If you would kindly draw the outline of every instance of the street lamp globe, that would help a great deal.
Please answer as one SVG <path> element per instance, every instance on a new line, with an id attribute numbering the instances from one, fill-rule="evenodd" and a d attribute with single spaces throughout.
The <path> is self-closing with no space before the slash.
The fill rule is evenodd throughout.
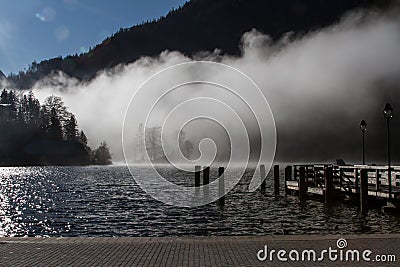
<path id="1" fill-rule="evenodd" d="M 360 123 L 360 129 L 363 133 L 364 132 L 367 130 L 367 124 L 365 120 L 362 120 Z"/>
<path id="2" fill-rule="evenodd" d="M 383 109 L 383 113 L 385 118 L 389 119 L 393 117 L 393 109 L 391 105 L 389 104 L 391 103 L 386 103 L 386 104 Z"/>

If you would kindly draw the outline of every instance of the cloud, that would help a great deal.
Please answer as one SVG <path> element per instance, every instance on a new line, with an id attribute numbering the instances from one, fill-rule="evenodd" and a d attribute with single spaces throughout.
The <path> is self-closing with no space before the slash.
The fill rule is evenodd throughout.
<path id="1" fill-rule="evenodd" d="M 195 57 L 219 61 L 239 69 L 251 77 L 259 85 L 270 104 L 276 121 L 278 136 L 277 160 L 285 161 L 331 161 L 336 158 L 357 161 L 360 155 L 360 134 L 358 126 L 360 120 L 365 119 L 368 123 L 367 148 L 369 161 L 385 161 L 385 135 L 381 109 L 386 101 L 391 101 L 395 109 L 400 106 L 400 94 L 397 89 L 400 79 L 400 20 L 397 10 L 384 13 L 358 12 L 347 15 L 338 24 L 295 38 L 289 33 L 277 43 L 273 43 L 269 37 L 253 29 L 242 37 L 242 57 L 220 56 L 217 52 L 199 54 Z M 48 86 L 44 80 L 34 87 L 35 94 L 42 98 L 50 94 L 61 95 L 70 108 L 77 116 L 80 126 L 84 129 L 93 146 L 104 140 L 109 143 L 117 160 L 122 160 L 121 131 L 124 114 L 130 99 L 141 83 L 153 74 L 173 64 L 194 60 L 177 52 L 166 51 L 156 58 L 143 58 L 129 65 L 116 67 L 113 71 L 100 73 L 94 80 L 84 85 L 63 76 L 48 78 L 57 80 L 57 86 Z M 400 151 L 393 151 L 395 160 L 400 160 Z M 190 96 L 194 90 L 189 88 L 183 95 Z M 394 126 L 393 134 L 399 134 L 400 127 Z M 400 146 L 400 140 L 394 140 L 393 147 Z M 225 74 L 209 72 L 209 76 Z"/>
<path id="2" fill-rule="evenodd" d="M 70 31 L 68 27 L 64 25 L 60 26 L 55 30 L 55 36 L 57 40 L 57 41 L 61 42 L 67 40 L 70 34 Z"/>

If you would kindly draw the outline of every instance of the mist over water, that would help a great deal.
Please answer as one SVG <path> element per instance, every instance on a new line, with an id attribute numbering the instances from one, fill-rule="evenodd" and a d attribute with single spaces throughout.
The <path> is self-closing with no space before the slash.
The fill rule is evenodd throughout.
<path id="1" fill-rule="evenodd" d="M 367 141 L 367 163 L 384 162 L 386 158 L 386 127 L 381 110 L 386 102 L 390 102 L 394 108 L 394 117 L 392 121 L 393 157 L 395 161 L 400 161 L 400 151 L 396 150 L 400 145 L 400 141 L 395 137 L 399 135 L 400 115 L 399 81 L 400 77 L 400 18 L 398 10 L 391 10 L 383 13 L 357 11 L 346 15 L 338 24 L 298 37 L 289 33 L 278 42 L 274 43 L 269 37 L 253 29 L 243 36 L 241 45 L 243 53 L 240 57 L 224 56 L 217 50 L 213 53 L 203 53 L 190 58 L 177 52 L 165 51 L 156 58 L 143 58 L 131 64 L 118 66 L 111 71 L 99 73 L 95 79 L 88 83 L 81 83 L 62 74 L 49 77 L 34 86 L 33 91 L 40 100 L 52 94 L 61 96 L 68 107 L 77 117 L 80 128 L 84 130 L 89 139 L 89 145 L 94 147 L 104 140 L 109 144 L 116 162 L 123 161 L 121 136 L 124 117 L 130 100 L 142 83 L 152 75 L 168 67 L 179 63 L 200 60 L 218 61 L 238 69 L 254 80 L 261 89 L 271 107 L 277 127 L 277 149 L 276 160 L 288 162 L 297 161 L 315 161 L 328 162 L 341 157 L 347 162 L 359 163 L 361 156 L 361 135 L 358 124 L 362 118 L 368 122 Z M 180 97 L 182 101 L 193 96 L 198 89 L 187 87 Z M 199 141 L 203 133 L 198 130 L 188 132 L 188 138 Z M 214 73 L 210 71 L 209 76 L 220 75 L 224 77 L 224 73 Z M 239 89 L 245 91 L 240 84 L 236 84 Z M 187 72 L 181 75 L 195 75 Z M 209 134 L 206 126 L 204 134 Z M 136 124 L 131 127 L 138 129 Z M 177 77 L 170 77 L 172 81 Z"/>

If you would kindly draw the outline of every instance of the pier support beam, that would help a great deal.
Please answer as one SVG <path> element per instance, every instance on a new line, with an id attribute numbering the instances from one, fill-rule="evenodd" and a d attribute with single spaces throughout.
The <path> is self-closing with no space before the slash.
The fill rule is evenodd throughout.
<path id="1" fill-rule="evenodd" d="M 195 194 L 197 197 L 200 193 L 201 177 L 200 178 L 201 174 L 201 166 L 195 166 Z"/>
<path id="2" fill-rule="evenodd" d="M 368 211 L 368 172 L 366 169 L 362 169 L 361 171 L 360 188 L 361 186 L 360 193 L 360 211 L 362 214 L 366 214 Z"/>
<path id="3" fill-rule="evenodd" d="M 340 168 L 339 171 L 339 190 L 342 190 L 343 186 L 344 176 L 344 172 L 342 168 Z"/>
<path id="4" fill-rule="evenodd" d="M 303 200 L 306 198 L 307 192 L 306 174 L 306 170 L 304 166 L 302 166 L 299 171 L 300 175 L 299 176 L 299 183 L 298 181 L 299 189 L 299 197 L 302 201 Z"/>
<path id="5" fill-rule="evenodd" d="M 204 188 L 203 186 L 204 193 L 204 197 L 208 197 L 209 195 L 209 181 L 210 167 L 205 167 L 203 171 L 203 182 Z"/>
<path id="6" fill-rule="evenodd" d="M 279 173 L 279 165 L 275 165 L 274 168 L 274 194 L 277 196 L 279 196 L 279 190 L 280 192 L 279 183 L 280 181 L 279 176 L 280 176 Z"/>
<path id="7" fill-rule="evenodd" d="M 288 194 L 287 181 L 290 181 L 292 178 L 292 166 L 287 166 L 285 169 L 285 194 Z"/>
<path id="8" fill-rule="evenodd" d="M 324 173 L 325 175 L 325 204 L 329 205 L 333 203 L 334 197 L 333 175 L 333 171 L 332 167 L 325 167 Z"/>
<path id="9" fill-rule="evenodd" d="M 354 172 L 355 182 L 355 186 L 356 194 L 359 194 L 360 190 L 359 183 L 360 185 L 359 178 L 359 169 L 357 168 L 355 168 Z"/>
<path id="10" fill-rule="evenodd" d="M 266 172 L 265 165 L 261 165 L 260 168 L 260 172 L 261 184 L 260 189 L 261 193 L 265 193 L 266 187 Z"/>
<path id="11" fill-rule="evenodd" d="M 376 171 L 376 191 L 378 192 L 380 189 L 380 172 L 378 168 Z"/>
<path id="12" fill-rule="evenodd" d="M 195 187 L 200 187 L 200 178 L 201 166 L 195 166 Z"/>
<path id="13" fill-rule="evenodd" d="M 222 209 L 224 207 L 225 203 L 225 190 L 224 173 L 224 167 L 219 167 L 218 172 L 219 180 L 219 205 Z"/>

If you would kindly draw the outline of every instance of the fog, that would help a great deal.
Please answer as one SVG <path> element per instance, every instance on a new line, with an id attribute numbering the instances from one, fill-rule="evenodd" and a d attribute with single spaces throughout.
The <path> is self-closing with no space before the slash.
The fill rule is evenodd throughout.
<path id="1" fill-rule="evenodd" d="M 289 162 L 330 162 L 340 158 L 350 163 L 359 163 L 361 159 L 361 133 L 358 125 L 363 118 L 368 122 L 367 139 L 367 163 L 380 163 L 386 161 L 386 125 L 381 110 L 386 102 L 390 102 L 394 108 L 394 117 L 392 121 L 393 159 L 400 165 L 400 142 L 398 137 L 400 133 L 400 95 L 399 91 L 400 79 L 400 17 L 397 9 L 382 13 L 357 11 L 346 15 L 335 25 L 299 36 L 288 33 L 279 42 L 272 42 L 270 38 L 254 29 L 243 35 L 241 45 L 242 53 L 240 57 L 224 56 L 217 50 L 213 53 L 200 53 L 189 58 L 177 52 L 166 51 L 155 58 L 143 58 L 131 64 L 118 66 L 111 71 L 99 73 L 93 81 L 83 84 L 60 73 L 36 84 L 33 89 L 36 96 L 41 100 L 52 94 L 61 96 L 71 112 L 76 115 L 80 128 L 84 130 L 88 137 L 90 146 L 95 147 L 104 140 L 110 145 L 115 162 L 123 161 L 122 144 L 122 129 L 125 113 L 132 97 L 146 79 L 168 67 L 179 63 L 197 60 L 208 60 L 220 62 L 238 69 L 254 80 L 261 89 L 271 108 L 276 123 L 277 139 L 276 161 Z M 218 153 L 230 152 L 226 137 L 217 126 L 204 126 L 186 130 L 188 137 L 196 144 L 204 137 L 216 138 Z M 218 95 L 210 88 L 197 88 L 193 87 L 181 89 L 179 97 L 173 97 L 162 102 L 157 114 L 166 113 L 186 99 L 198 96 L 199 90 L 211 97 Z M 231 107 L 249 112 L 230 96 L 220 96 L 226 101 L 232 101 Z M 224 76 L 228 73 L 216 73 L 212 70 L 203 69 L 202 77 Z M 141 118 L 145 115 L 138 112 L 138 120 L 131 123 L 132 131 L 136 131 Z M 259 134 L 253 121 L 248 126 L 250 136 Z M 152 99 L 157 96 L 157 91 L 151 90 L 148 97 Z M 161 125 L 163 121 L 154 119 L 151 126 Z M 257 146 L 260 142 L 256 137 L 250 144 Z M 185 72 L 181 75 L 196 77 L 197 74 Z M 241 93 L 246 94 L 246 89 L 239 83 Z M 177 77 L 172 76 L 169 82 L 173 83 Z M 242 115 L 246 118 L 252 119 L 251 115 Z M 193 105 L 192 109 L 201 108 Z M 171 152 L 174 148 L 166 148 Z M 257 147 L 251 149 L 257 151 Z"/>

